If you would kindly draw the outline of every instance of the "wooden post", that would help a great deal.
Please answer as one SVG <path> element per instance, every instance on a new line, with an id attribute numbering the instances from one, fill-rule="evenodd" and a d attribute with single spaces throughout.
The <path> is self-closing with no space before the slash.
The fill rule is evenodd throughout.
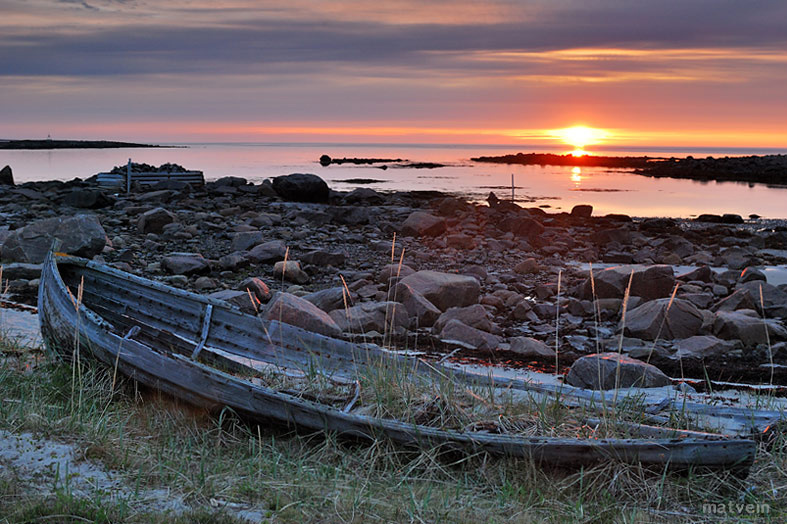
<path id="1" fill-rule="evenodd" d="M 132 162 L 130 157 L 127 164 L 127 169 L 126 192 L 130 194 L 131 178 L 131 166 Z"/>

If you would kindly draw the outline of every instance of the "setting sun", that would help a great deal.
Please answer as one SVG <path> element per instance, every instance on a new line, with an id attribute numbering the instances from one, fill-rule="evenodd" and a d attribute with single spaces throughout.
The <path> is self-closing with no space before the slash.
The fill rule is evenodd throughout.
<path id="1" fill-rule="evenodd" d="M 586 146 L 598 143 L 609 136 L 609 133 L 605 130 L 583 126 L 574 126 L 566 128 L 549 131 L 552 136 L 561 140 L 565 143 L 575 147 L 577 153 L 584 154 L 588 154 L 582 150 Z"/>

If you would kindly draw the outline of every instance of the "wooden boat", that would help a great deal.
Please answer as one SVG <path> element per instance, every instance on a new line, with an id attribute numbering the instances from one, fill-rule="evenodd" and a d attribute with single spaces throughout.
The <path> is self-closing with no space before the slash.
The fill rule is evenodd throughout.
<path id="1" fill-rule="evenodd" d="M 747 472 L 754 459 L 757 443 L 747 438 L 703 438 L 699 432 L 675 432 L 675 438 L 592 439 L 524 436 L 473 430 L 448 430 L 404 421 L 364 415 L 353 407 L 354 399 L 340 408 L 287 391 L 272 389 L 254 379 L 255 363 L 266 365 L 277 373 L 316 368 L 331 380 L 357 384 L 358 375 L 373 366 L 407 371 L 408 380 L 483 380 L 458 374 L 438 364 L 430 364 L 368 344 L 356 344 L 315 334 L 278 322 L 264 322 L 224 302 L 168 286 L 84 259 L 51 253 L 43 266 L 38 301 L 42 335 L 48 350 L 68 358 L 78 349 L 80 356 L 91 356 L 133 379 L 199 406 L 215 409 L 229 407 L 244 416 L 365 439 L 387 438 L 402 444 L 429 447 L 435 446 L 518 457 L 529 457 L 539 464 L 573 467 L 613 460 L 672 468 L 706 467 Z"/>

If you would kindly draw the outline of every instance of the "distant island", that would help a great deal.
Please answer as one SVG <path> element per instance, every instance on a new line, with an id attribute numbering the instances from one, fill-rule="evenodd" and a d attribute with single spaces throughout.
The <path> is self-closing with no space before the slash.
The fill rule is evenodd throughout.
<path id="1" fill-rule="evenodd" d="M 627 168 L 640 175 L 655 177 L 682 178 L 704 181 L 732 181 L 750 183 L 759 183 L 779 185 L 787 185 L 787 155 L 772 155 L 716 158 L 712 157 L 696 158 L 689 156 L 685 158 L 625 157 L 585 155 L 581 156 L 534 153 L 519 153 L 497 156 L 471 158 L 475 162 L 527 165 L 549 165 L 587 167 Z"/>
<path id="2" fill-rule="evenodd" d="M 68 140 L 36 139 L 38 140 L 0 140 L 0 150 L 36 150 L 59 149 L 105 149 L 128 148 L 154 148 L 163 147 L 158 145 L 142 144 L 114 141 Z"/>

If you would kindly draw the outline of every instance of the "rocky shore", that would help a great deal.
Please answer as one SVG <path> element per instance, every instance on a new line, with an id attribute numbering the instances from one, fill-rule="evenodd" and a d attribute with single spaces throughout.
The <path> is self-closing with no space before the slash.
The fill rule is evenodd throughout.
<path id="1" fill-rule="evenodd" d="M 223 299 L 251 313 L 279 319 L 328 335 L 377 341 L 397 348 L 454 355 L 450 358 L 553 371 L 557 355 L 561 373 L 575 363 L 566 380 L 577 385 L 611 387 L 610 381 L 586 371 L 589 358 L 616 363 L 619 346 L 634 371 L 620 376 L 658 386 L 683 373 L 698 378 L 767 382 L 773 371 L 775 382 L 787 383 L 787 285 L 769 285 L 761 267 L 787 263 L 787 227 L 778 222 L 744 221 L 741 217 L 704 215 L 701 222 L 619 215 L 594 216 L 592 206 L 577 206 L 569 213 L 547 213 L 541 208 L 524 208 L 491 195 L 486 205 L 435 192 L 380 193 L 365 187 L 338 194 L 316 175 L 294 174 L 255 184 L 230 176 L 196 189 L 178 182 L 166 182 L 143 192 L 116 195 L 103 192 L 85 180 L 0 185 L 0 253 L 4 267 L 2 276 L 15 300 L 34 303 L 41 263 L 54 237 L 61 240 L 60 250 L 105 262 L 122 270 Z M 616 355 L 588 356 L 613 351 Z"/>
<path id="2" fill-rule="evenodd" d="M 35 150 L 58 149 L 99 149 L 122 148 L 157 148 L 163 146 L 113 141 L 69 140 L 60 140 L 44 139 L 42 140 L 0 140 L 0 150 Z"/>

